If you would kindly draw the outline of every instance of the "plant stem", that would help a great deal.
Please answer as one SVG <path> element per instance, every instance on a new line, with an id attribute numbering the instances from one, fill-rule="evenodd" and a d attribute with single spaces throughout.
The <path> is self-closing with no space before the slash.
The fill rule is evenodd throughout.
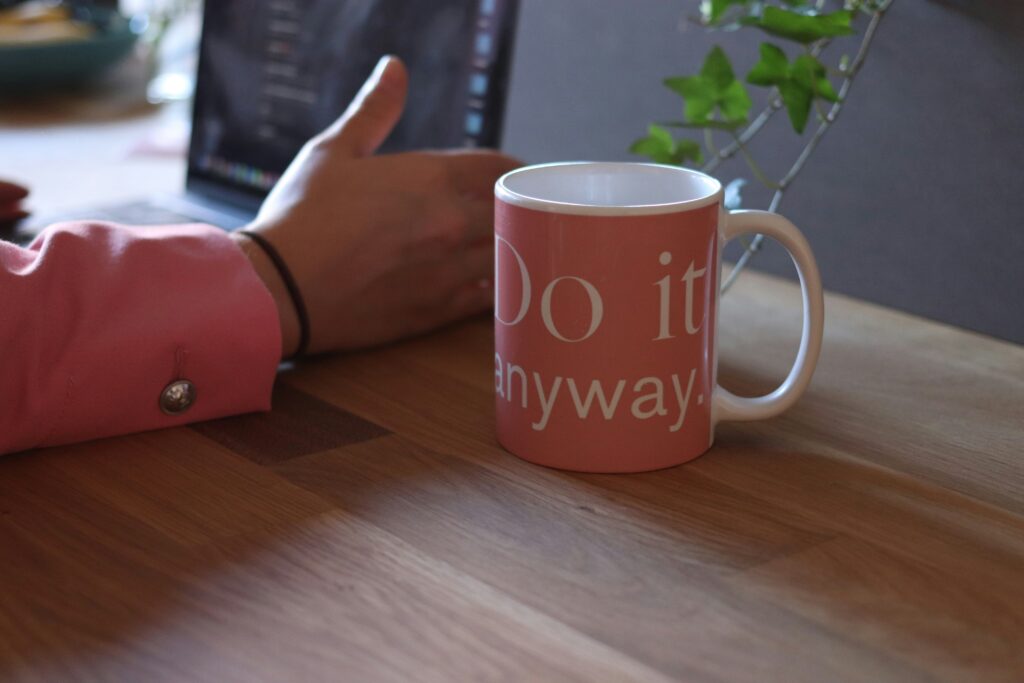
<path id="1" fill-rule="evenodd" d="M 782 108 L 783 103 L 777 88 L 772 88 L 768 97 L 768 104 L 750 124 L 737 135 L 734 134 L 734 141 L 720 150 L 700 169 L 706 173 L 712 173 L 725 161 L 731 158 L 755 137 L 776 112 Z M 810 52 L 815 58 L 823 51 L 830 41 L 826 39 L 816 43 Z"/>
<path id="2" fill-rule="evenodd" d="M 733 142 L 723 148 L 703 166 L 701 170 L 706 173 L 711 173 L 719 166 L 738 152 L 740 148 L 753 138 L 782 106 L 782 101 L 777 89 L 773 88 L 769 96 L 769 103 L 765 108 L 743 131 L 738 134 Z"/>
<path id="3" fill-rule="evenodd" d="M 851 64 L 847 75 L 842 84 L 838 93 L 838 101 L 833 104 L 822 122 L 789 171 L 780 182 L 781 189 L 785 189 L 802 170 L 808 159 L 836 119 L 841 111 L 852 83 L 864 62 L 869 48 L 873 40 L 882 17 L 891 1 L 875 12 L 867 28 L 857 55 Z"/>
<path id="4" fill-rule="evenodd" d="M 851 86 L 866 58 L 869 48 L 875 37 L 879 23 L 894 0 L 887 0 L 876 8 L 866 29 L 858 52 L 851 64 L 838 92 L 838 101 L 834 103 L 821 122 L 819 126 L 790 169 L 780 181 L 767 210 L 776 213 L 786 190 L 802 170 L 810 157 L 841 111 Z M 760 250 L 764 238 L 763 234 L 757 234 L 737 261 L 721 288 L 722 294 L 728 290 L 756 252 Z"/>
<path id="5" fill-rule="evenodd" d="M 775 181 L 771 180 L 752 157 L 739 137 L 733 133 L 734 141 L 751 171 L 759 182 L 769 189 L 777 189 L 781 186 Z"/>
<path id="6" fill-rule="evenodd" d="M 823 122 L 827 120 L 827 115 L 823 108 L 819 99 L 816 96 L 813 100 L 813 106 L 815 110 L 819 122 Z"/>
<path id="7" fill-rule="evenodd" d="M 714 144 L 712 132 L 711 128 L 706 128 L 703 130 L 704 138 L 704 144 L 710 156 L 716 157 L 719 153 Z"/>

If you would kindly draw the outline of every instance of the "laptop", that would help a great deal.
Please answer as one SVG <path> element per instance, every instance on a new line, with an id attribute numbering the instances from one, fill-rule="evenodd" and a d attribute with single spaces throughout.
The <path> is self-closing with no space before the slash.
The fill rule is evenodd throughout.
<path id="1" fill-rule="evenodd" d="M 58 220 L 99 219 L 136 225 L 204 222 L 230 230 L 246 225 L 256 214 L 260 204 L 305 141 L 339 117 L 384 53 L 401 56 L 410 71 L 410 90 L 404 115 L 380 152 L 461 147 L 499 147 L 519 0 L 432 0 L 428 3 L 403 0 L 213 0 L 205 3 L 184 193 L 111 206 L 90 208 L 59 216 L 41 216 L 20 229 L 13 240 L 27 242 L 42 227 Z"/>

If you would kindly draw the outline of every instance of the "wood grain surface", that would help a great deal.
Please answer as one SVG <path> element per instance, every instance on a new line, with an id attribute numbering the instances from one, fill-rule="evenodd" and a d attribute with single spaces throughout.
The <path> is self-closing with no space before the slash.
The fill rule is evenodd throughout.
<path id="1" fill-rule="evenodd" d="M 1022 681 L 1024 671 L 1024 349 L 843 298 L 830 296 L 823 357 L 808 395 L 788 414 L 767 422 L 721 425 L 715 448 L 692 464 L 641 475 L 583 475 L 538 468 L 503 452 L 494 437 L 491 323 L 485 318 L 378 351 L 318 359 L 281 372 L 273 412 L 0 458 L 0 679 L 18 681 L 934 681 Z M 747 273 L 723 302 L 721 373 L 727 387 L 748 393 L 771 389 L 795 353 L 800 302 L 794 285 Z"/>

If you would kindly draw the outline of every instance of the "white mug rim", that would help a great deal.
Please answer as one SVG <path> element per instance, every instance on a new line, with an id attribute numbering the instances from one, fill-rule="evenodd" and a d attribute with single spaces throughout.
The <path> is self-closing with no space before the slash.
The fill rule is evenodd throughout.
<path id="1" fill-rule="evenodd" d="M 720 181 L 700 171 L 672 165 L 640 162 L 570 161 L 566 162 L 554 162 L 525 166 L 503 174 L 495 183 L 495 197 L 501 201 L 524 208 L 563 214 L 602 216 L 631 216 L 665 214 L 693 210 L 720 202 L 723 192 Z M 662 169 L 695 177 L 711 184 L 712 190 L 703 195 L 679 201 L 662 203 L 606 205 L 565 202 L 527 195 L 510 189 L 507 185 L 507 181 L 517 175 L 530 173 L 545 169 L 576 166 L 625 168 L 642 167 Z"/>

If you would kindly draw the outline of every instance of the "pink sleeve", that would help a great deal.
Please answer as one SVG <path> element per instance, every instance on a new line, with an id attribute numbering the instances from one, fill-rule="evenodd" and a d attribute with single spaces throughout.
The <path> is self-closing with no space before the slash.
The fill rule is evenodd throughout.
<path id="1" fill-rule="evenodd" d="M 269 409 L 271 389 L 280 355 L 280 332 L 275 303 L 243 253 L 222 230 L 202 225 L 136 228 L 84 221 L 50 226 L 27 249 L 0 241 L 0 453 L 165 427 L 249 411 Z M 177 380 L 188 380 L 194 388 L 194 400 L 182 414 L 169 415 L 161 410 L 160 399 L 167 385 Z"/>

